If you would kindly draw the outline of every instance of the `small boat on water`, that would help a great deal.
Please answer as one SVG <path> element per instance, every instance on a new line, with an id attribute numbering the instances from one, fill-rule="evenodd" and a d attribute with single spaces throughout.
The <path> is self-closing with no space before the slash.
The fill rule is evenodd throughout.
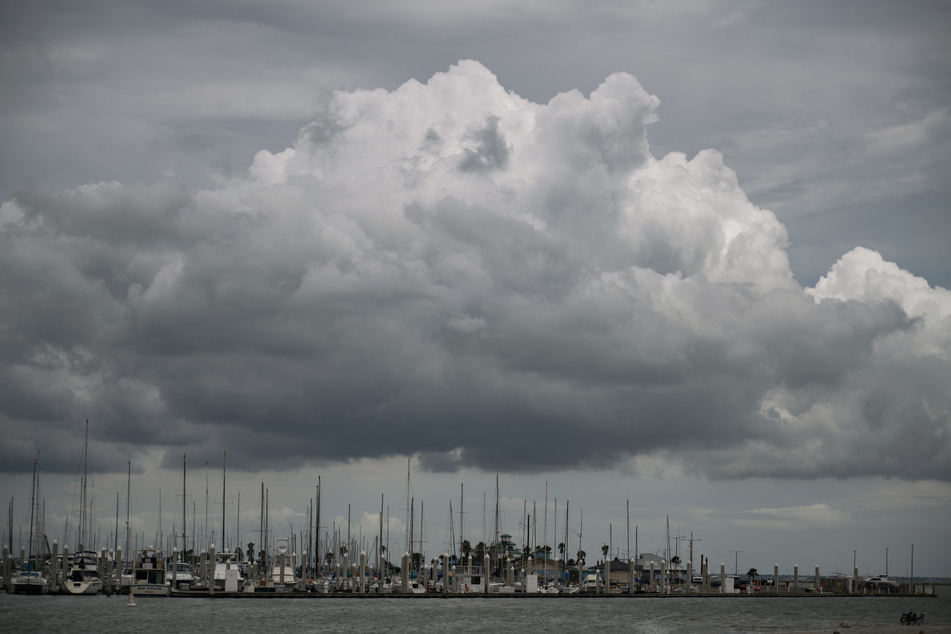
<path id="1" fill-rule="evenodd" d="M 130 594 L 137 596 L 169 596 L 171 587 L 167 577 L 166 563 L 162 551 L 153 548 L 137 549 L 137 551 L 133 566 L 133 578 L 129 588 Z"/>
<path id="2" fill-rule="evenodd" d="M 99 574 L 97 553 L 92 551 L 80 551 L 72 554 L 72 563 L 64 587 L 68 593 L 80 595 L 97 594 L 102 588 L 102 580 Z"/>

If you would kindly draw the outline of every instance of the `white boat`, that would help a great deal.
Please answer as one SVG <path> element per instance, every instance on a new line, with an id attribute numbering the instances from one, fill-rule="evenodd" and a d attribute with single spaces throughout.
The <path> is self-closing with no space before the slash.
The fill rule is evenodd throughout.
<path id="1" fill-rule="evenodd" d="M 277 562 L 273 565 L 270 580 L 274 586 L 284 588 L 296 586 L 297 580 L 294 568 L 289 561 L 288 550 L 287 546 L 279 543 Z"/>
<path id="2" fill-rule="evenodd" d="M 897 582 L 889 579 L 887 575 L 875 575 L 875 576 L 864 578 L 864 583 L 880 587 L 897 587 Z"/>
<path id="3" fill-rule="evenodd" d="M 169 596 L 171 587 L 167 578 L 166 563 L 162 551 L 153 548 L 137 549 L 137 551 L 133 566 L 133 578 L 129 590 L 130 594 L 138 596 Z"/>
<path id="4" fill-rule="evenodd" d="M 215 569 L 213 574 L 216 591 L 237 592 L 242 589 L 246 581 L 236 557 L 235 553 L 225 551 L 220 553 L 216 553 Z"/>
<path id="5" fill-rule="evenodd" d="M 102 580 L 99 573 L 97 553 L 92 551 L 79 551 L 72 555 L 72 563 L 64 586 L 68 593 L 81 595 L 88 594 L 97 594 L 102 588 Z"/>
<path id="6" fill-rule="evenodd" d="M 171 570 L 167 570 L 166 575 L 168 579 L 173 585 L 173 589 L 177 590 L 186 591 L 194 588 L 199 583 L 193 572 L 191 564 L 183 562 L 178 562 L 171 565 Z"/>
<path id="7" fill-rule="evenodd" d="M 42 571 L 36 570 L 21 570 L 12 578 L 7 591 L 12 594 L 45 594 L 49 593 L 50 582 L 48 577 Z"/>

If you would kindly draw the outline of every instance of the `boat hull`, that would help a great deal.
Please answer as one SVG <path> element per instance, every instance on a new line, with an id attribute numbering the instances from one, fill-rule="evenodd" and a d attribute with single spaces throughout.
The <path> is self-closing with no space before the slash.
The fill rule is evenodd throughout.
<path id="1" fill-rule="evenodd" d="M 97 594 L 101 589 L 101 582 L 98 580 L 94 581 L 67 581 L 64 585 L 66 590 L 69 594 L 82 595 L 88 595 Z"/>
<path id="2" fill-rule="evenodd" d="M 49 593 L 49 584 L 47 580 L 43 579 L 19 580 L 14 579 L 8 587 L 8 592 L 12 594 L 19 594 L 40 595 Z"/>
<path id="3" fill-rule="evenodd" d="M 171 589 L 169 585 L 151 584 L 135 584 L 128 589 L 130 593 L 137 597 L 163 596 L 168 597 Z"/>

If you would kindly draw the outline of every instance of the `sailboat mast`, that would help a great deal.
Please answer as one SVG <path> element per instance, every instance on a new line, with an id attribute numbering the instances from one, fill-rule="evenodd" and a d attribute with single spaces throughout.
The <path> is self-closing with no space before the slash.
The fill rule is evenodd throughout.
<path id="1" fill-rule="evenodd" d="M 381 510 L 379 524 L 378 564 L 377 571 L 381 585 L 384 577 L 383 572 L 383 563 L 384 559 L 383 554 L 384 550 L 383 541 L 383 522 L 384 500 L 384 494 L 381 494 Z"/>
<path id="2" fill-rule="evenodd" d="M 186 533 L 187 520 L 186 503 L 187 498 L 186 475 L 186 454 L 183 454 L 183 504 L 182 533 L 182 553 L 184 558 L 184 552 L 187 548 Z"/>
<path id="3" fill-rule="evenodd" d="M 453 519 L 452 504 L 450 499 L 449 506 L 449 524 L 451 547 L 451 551 L 455 556 L 456 552 L 456 546 L 454 528 Z"/>
<path id="4" fill-rule="evenodd" d="M 630 545 L 630 523 L 629 502 L 629 498 L 626 502 L 626 538 L 627 558 L 631 560 Z"/>
<path id="5" fill-rule="evenodd" d="M 566 501 L 565 522 L 565 537 L 564 542 L 565 546 L 565 550 L 563 554 L 563 569 L 565 566 L 568 554 L 569 523 L 569 511 L 570 501 Z"/>
<path id="6" fill-rule="evenodd" d="M 406 538 L 406 551 L 412 556 L 412 531 L 411 527 L 412 523 L 412 517 L 410 493 L 410 474 L 411 458 L 408 458 L 407 463 L 407 501 L 406 505 L 407 511 L 410 517 L 407 523 Z"/>
<path id="7" fill-rule="evenodd" d="M 496 480 L 496 494 L 495 517 L 494 542 L 496 556 L 495 558 L 497 563 L 501 561 L 501 554 L 499 550 L 499 477 L 497 473 Z"/>
<path id="8" fill-rule="evenodd" d="M 542 546 L 544 559 L 543 562 L 543 575 L 547 580 L 547 521 L 548 499 L 548 483 L 546 480 L 545 487 L 545 500 L 543 524 L 543 539 Z"/>
<path id="9" fill-rule="evenodd" d="M 315 523 L 316 529 L 316 538 L 315 553 L 317 557 L 318 570 L 322 564 L 320 560 L 320 522 L 321 500 L 321 478 L 319 474 L 318 478 L 317 493 L 317 503 Z"/>
<path id="10" fill-rule="evenodd" d="M 81 486 L 80 534 L 80 537 L 78 541 L 80 546 L 79 550 L 83 550 L 87 535 L 86 531 L 88 518 L 86 513 L 87 499 L 87 473 L 88 451 L 88 420 L 87 418 L 85 428 L 83 462 L 83 474 Z"/>
<path id="11" fill-rule="evenodd" d="M 129 550 L 130 548 L 130 502 L 131 480 L 131 461 L 128 461 L 127 495 L 127 506 L 126 529 L 126 540 L 125 547 L 126 557 L 129 558 L 132 556 Z"/>
<path id="12" fill-rule="evenodd" d="M 31 517 L 30 524 L 29 547 L 29 554 L 27 560 L 27 569 L 28 571 L 32 570 L 31 564 L 32 556 L 34 517 L 34 510 L 36 486 L 37 462 L 38 462 L 39 452 L 37 452 L 37 456 L 34 461 L 33 478 L 31 484 Z"/>
<path id="13" fill-rule="evenodd" d="M 222 521 L 221 544 L 222 551 L 227 550 L 225 536 L 225 519 L 226 499 L 225 495 L 226 475 L 226 451 L 224 452 L 223 473 L 222 498 Z"/>

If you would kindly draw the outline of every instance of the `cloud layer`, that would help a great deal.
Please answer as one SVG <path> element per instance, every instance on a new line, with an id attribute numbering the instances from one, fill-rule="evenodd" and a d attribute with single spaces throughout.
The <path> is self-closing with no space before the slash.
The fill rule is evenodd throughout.
<path id="1" fill-rule="evenodd" d="M 419 453 L 425 468 L 522 471 L 573 466 L 606 467 L 639 455 L 661 455 L 712 478 L 862 476 L 951 479 L 948 435 L 951 417 L 951 294 L 859 247 L 845 255 L 813 289 L 801 289 L 789 271 L 786 230 L 773 214 L 752 204 L 716 150 L 653 157 L 646 136 L 659 102 L 628 74 L 613 74 L 588 96 L 573 90 L 538 105 L 505 90 L 489 69 L 465 60 L 423 83 L 413 80 L 393 90 L 337 92 L 286 151 L 257 153 L 248 175 L 193 194 L 173 180 L 147 185 L 98 183 L 62 193 L 27 187 L 0 207 L 0 424 L 4 437 L 0 462 L 8 471 L 25 469 L 37 448 L 72 467 L 82 419 L 89 418 L 95 429 L 94 462 L 102 469 L 119 469 L 139 447 L 189 447 L 196 460 L 227 450 L 234 469 L 293 468 L 309 462 Z"/>

